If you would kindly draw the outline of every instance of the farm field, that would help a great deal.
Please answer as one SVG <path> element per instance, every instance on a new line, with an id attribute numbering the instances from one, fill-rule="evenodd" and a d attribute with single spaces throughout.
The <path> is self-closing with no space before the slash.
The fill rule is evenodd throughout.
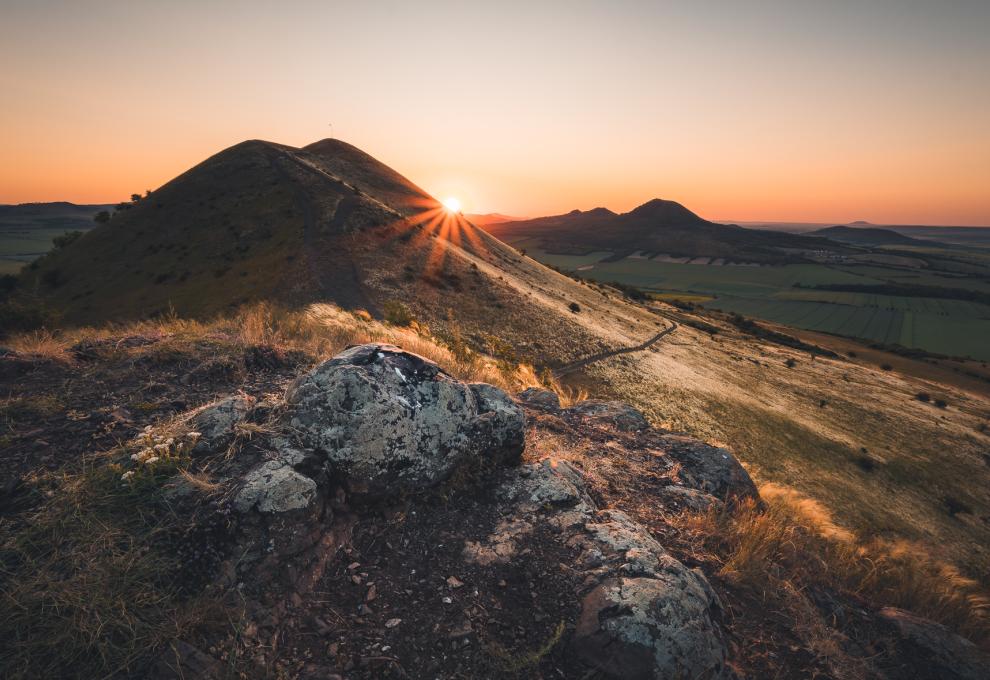
<path id="1" fill-rule="evenodd" d="M 730 266 L 686 264 L 630 257 L 614 262 L 602 261 L 609 253 L 578 255 L 549 254 L 536 249 L 528 252 L 534 258 L 587 279 L 604 283 L 615 282 L 640 288 L 656 299 L 681 299 L 712 308 L 805 329 L 892 345 L 899 345 L 947 355 L 990 361 L 990 305 L 966 300 L 926 297 L 914 297 L 814 289 L 816 285 L 916 285 L 990 292 L 989 270 L 964 264 L 983 275 L 873 264 L 794 264 L 762 266 Z M 945 256 L 948 251 L 935 249 L 932 256 Z M 977 253 L 968 262 L 979 263 L 982 255 Z"/>
<path id="2" fill-rule="evenodd" d="M 855 306 L 848 304 L 771 298 L 759 299 L 722 296 L 703 305 L 707 307 L 780 323 L 799 328 L 858 338 L 890 345 L 897 344 L 952 356 L 967 356 L 990 361 L 990 318 L 974 318 L 961 313 L 955 315 L 876 306 Z M 930 300 L 929 302 L 959 302 L 955 301 Z"/>

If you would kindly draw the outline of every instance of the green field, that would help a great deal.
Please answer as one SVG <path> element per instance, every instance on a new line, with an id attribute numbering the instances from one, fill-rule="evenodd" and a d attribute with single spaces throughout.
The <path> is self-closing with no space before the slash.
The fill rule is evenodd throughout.
<path id="1" fill-rule="evenodd" d="M 990 292 L 990 267 L 980 276 L 968 276 L 956 271 L 934 271 L 930 269 L 849 264 L 792 264 L 776 266 L 728 266 L 681 264 L 638 258 L 625 258 L 616 262 L 601 262 L 609 253 L 594 253 L 578 256 L 551 254 L 532 248 L 527 252 L 535 259 L 592 280 L 627 284 L 668 297 L 682 291 L 685 295 L 713 297 L 701 303 L 707 307 L 802 328 L 888 344 L 897 344 L 942 354 L 990 360 L 990 305 L 964 300 L 933 297 L 913 297 L 811 289 L 812 286 L 835 284 L 879 285 L 888 284 L 909 284 Z"/>

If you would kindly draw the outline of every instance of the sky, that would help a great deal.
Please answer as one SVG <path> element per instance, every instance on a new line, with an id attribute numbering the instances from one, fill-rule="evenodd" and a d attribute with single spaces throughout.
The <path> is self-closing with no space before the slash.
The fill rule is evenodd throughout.
<path id="1" fill-rule="evenodd" d="M 162 184 L 215 152 L 255 137 L 298 147 L 331 135 L 359 146 L 435 195 L 459 197 L 465 211 L 535 216 L 603 206 L 623 212 L 655 197 L 679 201 L 708 219 L 990 225 L 990 3 L 986 0 L 871 0 L 636 1 L 364 2 L 71 0 L 0 0 L 0 203 L 39 201 L 114 202 Z"/>

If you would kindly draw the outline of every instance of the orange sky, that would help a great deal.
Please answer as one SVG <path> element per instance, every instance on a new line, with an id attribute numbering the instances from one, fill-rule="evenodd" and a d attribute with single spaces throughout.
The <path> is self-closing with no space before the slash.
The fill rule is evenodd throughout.
<path id="1" fill-rule="evenodd" d="M 990 224 L 990 4 L 984 0 L 832 2 L 501 2 L 484 7 L 452 2 L 151 2 L 35 0 L 5 4 L 0 29 L 0 203 L 35 201 L 113 202 L 161 184 L 214 152 L 249 137 L 302 145 L 329 135 L 332 121 L 335 135 L 363 148 L 438 196 L 456 195 L 468 211 L 534 216 L 602 205 L 623 212 L 653 197 L 675 199 L 710 219 Z"/>

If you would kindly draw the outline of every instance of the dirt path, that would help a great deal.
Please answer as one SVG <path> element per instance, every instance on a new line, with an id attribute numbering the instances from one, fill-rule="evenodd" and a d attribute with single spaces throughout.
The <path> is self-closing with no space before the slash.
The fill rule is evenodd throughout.
<path id="1" fill-rule="evenodd" d="M 596 362 L 604 360 L 618 355 L 642 351 L 652 346 L 664 337 L 674 332 L 678 327 L 677 322 L 671 322 L 672 325 L 658 333 L 646 341 L 638 345 L 598 353 L 570 363 L 554 371 L 554 376 L 558 378 L 562 377 L 574 371 Z"/>

